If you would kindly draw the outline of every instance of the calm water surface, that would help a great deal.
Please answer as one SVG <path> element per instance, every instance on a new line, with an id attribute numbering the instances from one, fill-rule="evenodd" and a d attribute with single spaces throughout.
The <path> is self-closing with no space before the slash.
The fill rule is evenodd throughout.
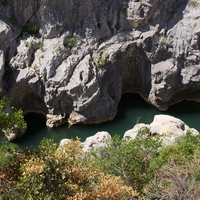
<path id="1" fill-rule="evenodd" d="M 114 120 L 112 121 L 96 125 L 74 125 L 69 128 L 67 124 L 60 127 L 48 130 L 45 126 L 45 119 L 43 116 L 36 114 L 30 114 L 26 116 L 28 127 L 26 134 L 19 139 L 15 141 L 19 146 L 23 148 L 27 146 L 31 147 L 37 147 L 40 142 L 43 138 L 49 138 L 54 139 L 55 142 L 60 142 L 61 139 L 66 138 L 73 138 L 80 137 L 83 142 L 86 137 L 93 135 L 99 131 L 108 131 L 112 136 L 116 134 L 123 135 L 125 131 L 133 127 L 137 122 L 142 123 L 152 123 L 154 115 L 159 114 L 168 114 L 181 119 L 189 126 L 195 128 L 200 131 L 200 104 L 195 102 L 189 102 L 185 101 L 174 105 L 169 108 L 168 111 L 162 112 L 153 107 L 146 102 L 137 94 L 125 94 L 122 98 L 119 105 L 118 109 L 118 113 Z"/>

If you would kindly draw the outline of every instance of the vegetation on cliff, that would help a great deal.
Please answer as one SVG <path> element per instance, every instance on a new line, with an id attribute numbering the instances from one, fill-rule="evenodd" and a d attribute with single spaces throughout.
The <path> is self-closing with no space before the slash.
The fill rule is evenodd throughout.
<path id="1" fill-rule="evenodd" d="M 0 87 L 0 135 L 3 135 L 3 132 L 8 138 L 13 137 L 9 135 L 14 134 L 19 135 L 19 136 L 25 132 L 27 127 L 26 123 L 24 119 L 22 110 L 18 110 L 13 106 L 12 105 L 12 100 L 6 97 L 1 94 L 2 92 Z M 17 133 L 20 132 L 21 134 Z"/>

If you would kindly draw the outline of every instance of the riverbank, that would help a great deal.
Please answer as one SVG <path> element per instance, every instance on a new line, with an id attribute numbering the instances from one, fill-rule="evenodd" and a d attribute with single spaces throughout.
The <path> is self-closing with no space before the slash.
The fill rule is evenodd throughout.
<path id="1" fill-rule="evenodd" d="M 54 139 L 55 142 L 58 143 L 64 138 L 73 138 L 80 137 L 83 142 L 87 137 L 88 137 L 93 135 L 99 131 L 107 131 L 112 136 L 118 134 L 122 136 L 127 130 L 132 128 L 136 123 L 146 123 L 148 124 L 152 122 L 155 115 L 160 114 L 167 114 L 178 118 L 185 122 L 189 126 L 198 130 L 200 130 L 200 125 L 199 121 L 200 115 L 200 104 L 193 102 L 184 101 L 177 104 L 173 105 L 165 112 L 161 112 L 147 103 L 137 94 L 124 94 L 120 102 L 118 109 L 118 113 L 114 120 L 100 124 L 94 125 L 75 125 L 68 128 L 68 124 L 66 124 L 57 128 L 47 129 L 45 125 L 45 119 L 43 116 L 36 114 L 32 114 L 25 116 L 28 123 L 28 129 L 26 134 L 17 140 L 15 142 L 21 147 L 29 146 L 37 147 L 40 141 L 44 138 L 49 138 Z"/>

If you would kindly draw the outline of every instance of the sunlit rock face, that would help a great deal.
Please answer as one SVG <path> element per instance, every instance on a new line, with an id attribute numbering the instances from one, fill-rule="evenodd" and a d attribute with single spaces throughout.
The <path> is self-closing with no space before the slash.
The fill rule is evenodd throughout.
<path id="1" fill-rule="evenodd" d="M 166 146 L 175 144 L 178 140 L 179 138 L 184 136 L 189 132 L 194 135 L 198 135 L 199 133 L 196 129 L 192 128 L 191 128 L 181 120 L 172 116 L 168 115 L 158 114 L 160 115 L 155 115 L 153 120 L 152 123 L 148 124 L 142 124 L 144 123 L 137 124 L 131 129 L 126 131 L 124 134 L 123 138 L 126 139 L 135 139 L 139 132 L 144 139 L 149 136 L 154 136 L 159 135 L 163 145 Z"/>
<path id="2" fill-rule="evenodd" d="M 175 1 L 171 0 L 160 1 L 156 0 L 145 0 L 141 1 L 131 0 L 87 0 L 83 1 L 77 0 L 52 1 L 47 0 L 12 1 L 0 1 L 0 84 L 3 88 L 14 100 L 15 106 L 22 109 L 26 112 L 38 112 L 47 116 L 47 125 L 51 127 L 60 125 L 67 121 L 71 124 L 82 123 L 98 123 L 111 120 L 115 117 L 120 99 L 122 94 L 127 92 L 138 93 L 151 104 L 161 110 L 166 110 L 170 104 L 186 99 L 200 101 L 200 20 L 200 6 L 198 2 L 194 5 L 193 1 L 179 0 Z"/>

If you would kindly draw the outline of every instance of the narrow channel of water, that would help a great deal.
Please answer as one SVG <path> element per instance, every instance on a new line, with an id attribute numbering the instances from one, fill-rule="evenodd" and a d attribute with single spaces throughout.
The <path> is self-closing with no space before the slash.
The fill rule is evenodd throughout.
<path id="1" fill-rule="evenodd" d="M 28 127 L 27 133 L 19 139 L 15 141 L 19 146 L 23 148 L 27 146 L 36 148 L 40 142 L 44 138 L 49 138 L 54 139 L 55 142 L 60 142 L 61 139 L 66 138 L 73 138 L 80 137 L 83 142 L 86 137 L 93 135 L 99 131 L 108 131 L 112 136 L 116 134 L 123 135 L 125 131 L 133 127 L 137 123 L 152 123 L 154 115 L 159 114 L 168 114 L 181 119 L 189 126 L 195 128 L 200 131 L 200 104 L 195 102 L 190 102 L 184 101 L 178 104 L 172 106 L 165 112 L 161 112 L 156 109 L 150 105 L 145 101 L 137 94 L 124 94 L 120 102 L 118 109 L 118 113 L 114 120 L 112 121 L 96 125 L 75 125 L 69 128 L 67 124 L 60 127 L 49 130 L 45 127 L 45 118 L 37 114 L 31 114 L 26 116 Z"/>

